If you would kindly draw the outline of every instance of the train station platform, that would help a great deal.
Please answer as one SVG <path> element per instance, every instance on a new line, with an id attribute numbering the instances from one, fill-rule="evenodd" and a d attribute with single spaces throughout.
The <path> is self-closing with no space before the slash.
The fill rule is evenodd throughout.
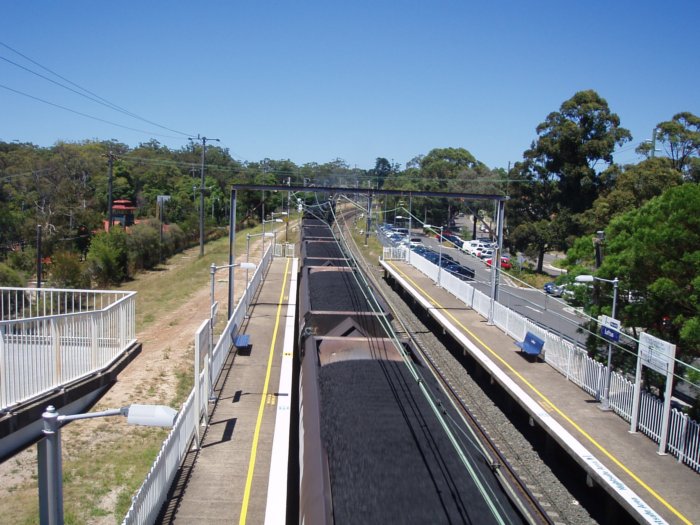
<path id="1" fill-rule="evenodd" d="M 286 518 L 287 475 L 291 399 L 296 287 L 298 259 L 274 258 L 262 285 L 248 310 L 248 316 L 237 332 L 249 336 L 249 348 L 232 350 L 215 385 L 216 398 L 210 405 L 208 424 L 203 433 L 200 449 L 189 453 L 159 519 L 159 523 L 206 524 L 256 523 L 283 524 Z"/>
<path id="2" fill-rule="evenodd" d="M 380 261 L 388 275 L 434 318 L 524 409 L 528 411 L 534 422 L 546 430 L 548 434 L 582 466 L 593 481 L 602 487 L 622 506 L 641 523 L 700 523 L 700 476 L 670 455 L 658 455 L 658 445 L 641 433 L 630 434 L 628 423 L 612 412 L 600 410 L 597 402 L 588 394 L 544 362 L 525 358 L 513 340 L 459 300 L 411 265 L 397 261 Z"/>

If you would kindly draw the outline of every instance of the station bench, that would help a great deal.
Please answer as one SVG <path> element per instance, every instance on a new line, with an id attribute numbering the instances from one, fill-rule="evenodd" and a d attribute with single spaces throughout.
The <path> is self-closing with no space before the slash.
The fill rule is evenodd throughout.
<path id="1" fill-rule="evenodd" d="M 521 353 L 525 353 L 526 355 L 536 357 L 541 355 L 544 343 L 544 340 L 539 337 L 528 331 L 525 336 L 524 341 L 516 341 L 514 344 L 520 348 Z"/>
<path id="2" fill-rule="evenodd" d="M 236 326 L 234 326 L 231 335 L 232 342 L 237 351 L 241 351 L 240 352 L 249 350 L 251 345 L 250 340 L 250 334 L 242 334 L 234 335 L 236 330 Z"/>

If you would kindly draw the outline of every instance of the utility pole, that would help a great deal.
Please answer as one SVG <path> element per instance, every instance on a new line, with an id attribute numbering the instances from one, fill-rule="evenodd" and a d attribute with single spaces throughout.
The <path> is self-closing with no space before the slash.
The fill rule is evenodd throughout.
<path id="1" fill-rule="evenodd" d="M 106 156 L 108 160 L 108 226 L 107 230 L 110 231 L 113 224 L 113 168 L 114 160 L 116 157 L 112 151 L 110 150 Z"/>
<path id="2" fill-rule="evenodd" d="M 36 261 L 37 273 L 37 288 L 41 288 L 42 280 L 42 248 L 41 244 L 42 240 L 42 226 L 39 224 L 36 231 L 36 243 L 37 257 Z"/>
<path id="3" fill-rule="evenodd" d="M 290 209 L 291 191 L 288 190 L 287 201 L 287 213 L 285 231 L 285 242 L 288 243 L 288 235 L 289 227 L 290 213 L 291 213 Z M 291 177 L 287 177 L 287 185 L 291 187 Z"/>
<path id="4" fill-rule="evenodd" d="M 200 195 L 200 207 L 199 211 L 200 233 L 200 252 L 199 256 L 202 257 L 204 254 L 204 205 L 205 181 L 205 163 L 206 141 L 214 141 L 219 142 L 219 139 L 213 138 L 201 137 L 198 135 L 196 140 L 202 140 L 201 166 Z M 190 138 L 191 141 L 196 139 Z"/>

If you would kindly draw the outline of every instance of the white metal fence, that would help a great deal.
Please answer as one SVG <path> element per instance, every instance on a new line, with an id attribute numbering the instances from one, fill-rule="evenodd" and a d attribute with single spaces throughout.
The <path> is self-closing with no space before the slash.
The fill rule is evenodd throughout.
<path id="1" fill-rule="evenodd" d="M 192 391 L 181 408 L 174 426 L 162 447 L 144 482 L 132 500 L 132 504 L 124 519 L 122 524 L 149 524 L 155 521 L 181 464 L 201 424 L 201 417 L 206 416 L 206 401 L 211 394 L 212 383 L 208 377 L 217 378 L 221 371 L 232 345 L 232 337 L 238 330 L 272 260 L 274 249 L 268 248 L 227 324 L 210 355 L 209 364 L 200 372 Z M 200 404 L 200 410 L 197 410 L 197 400 Z"/>
<path id="2" fill-rule="evenodd" d="M 30 400 L 42 394 L 87 376 L 106 367 L 123 353 L 135 340 L 135 292 L 46 289 L 0 288 L 0 411 L 4 411 L 16 404 Z"/>
<path id="3" fill-rule="evenodd" d="M 495 325 L 515 340 L 523 340 L 528 331 L 544 339 L 543 360 L 585 391 L 598 399 L 604 398 L 605 392 L 604 386 L 607 367 L 588 356 L 586 350 L 537 325 L 528 319 L 499 303 L 494 303 L 493 320 Z M 700 423 L 691 419 L 681 411 L 672 408 L 670 418 L 667 451 L 696 471 L 700 472 Z M 490 297 L 476 289 L 467 282 L 461 280 L 415 253 L 411 253 L 409 263 L 487 319 L 491 305 Z M 663 401 L 642 390 L 640 402 L 638 429 L 658 443 L 662 428 Z M 630 423 L 632 414 L 634 384 L 613 370 L 611 380 L 609 405 L 621 417 Z M 383 259 L 408 261 L 407 249 L 403 248 L 384 248 Z"/>

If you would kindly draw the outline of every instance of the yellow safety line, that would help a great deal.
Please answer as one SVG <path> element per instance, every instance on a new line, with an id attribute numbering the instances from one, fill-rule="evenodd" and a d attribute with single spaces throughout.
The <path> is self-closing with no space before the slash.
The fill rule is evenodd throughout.
<path id="1" fill-rule="evenodd" d="M 606 449 L 571 419 L 567 415 L 508 363 L 477 336 L 466 327 L 458 320 L 444 307 L 434 299 L 404 272 L 391 262 L 386 262 L 399 273 L 427 298 L 434 306 L 440 309 L 510 371 L 516 376 L 529 388 L 535 393 L 558 414 L 578 431 L 591 443 L 668 509 L 687 525 L 692 525 L 692 522 L 689 520 L 635 474 L 611 453 Z"/>
<path id="2" fill-rule="evenodd" d="M 279 327 L 283 301 L 286 285 L 290 259 L 287 258 L 284 275 L 282 289 L 278 303 L 276 318 L 269 354 L 265 380 L 262 393 L 252 445 L 244 494 L 243 498 L 239 523 L 241 525 L 246 524 L 248 506 L 249 502 L 256 459 L 259 436 L 267 397 L 275 346 Z"/>

